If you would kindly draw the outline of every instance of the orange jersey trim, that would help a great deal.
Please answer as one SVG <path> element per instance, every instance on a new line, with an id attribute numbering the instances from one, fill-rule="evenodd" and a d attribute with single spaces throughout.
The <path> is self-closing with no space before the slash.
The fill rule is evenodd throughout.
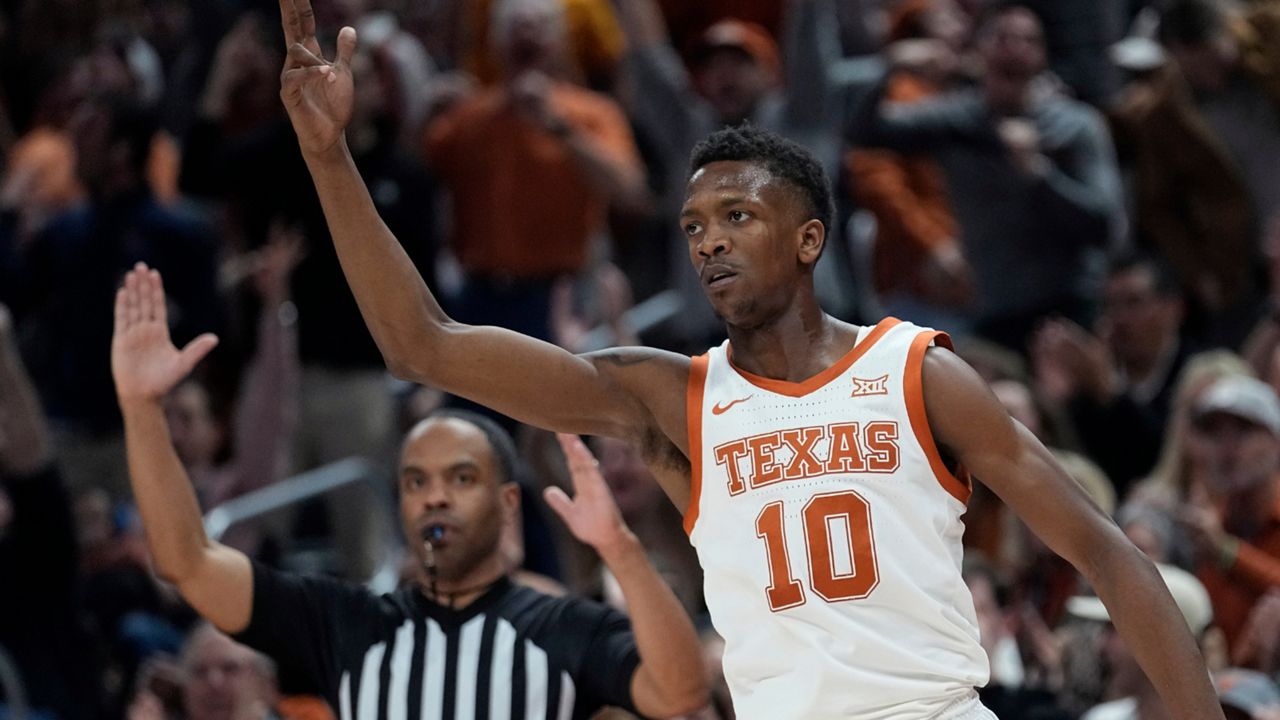
<path id="1" fill-rule="evenodd" d="M 709 358 L 706 353 L 692 358 L 686 393 L 686 417 L 688 449 L 691 472 L 689 500 L 685 509 L 683 524 L 686 534 L 691 534 L 698 518 L 702 480 L 702 417 L 704 394 Z"/>
<path id="2" fill-rule="evenodd" d="M 904 381 L 904 390 L 910 425 L 928 460 L 934 475 L 944 490 L 961 502 L 967 505 L 972 490 L 969 474 L 962 467 L 958 468 L 958 476 L 952 473 L 943 460 L 936 446 L 928 420 L 923 394 L 923 360 L 931 341 L 951 351 L 952 346 L 949 336 L 941 331 L 927 331 L 919 333 L 913 340 L 908 353 Z"/>
<path id="3" fill-rule="evenodd" d="M 727 356 L 731 367 L 742 377 L 753 385 L 777 394 L 792 397 L 801 397 L 821 388 L 838 377 L 863 355 L 888 331 L 901 322 L 897 319 L 889 317 L 881 320 L 870 332 L 836 363 L 808 379 L 798 382 L 793 382 L 763 377 L 748 372 L 736 366 L 732 359 L 732 348 L 728 347 Z"/>

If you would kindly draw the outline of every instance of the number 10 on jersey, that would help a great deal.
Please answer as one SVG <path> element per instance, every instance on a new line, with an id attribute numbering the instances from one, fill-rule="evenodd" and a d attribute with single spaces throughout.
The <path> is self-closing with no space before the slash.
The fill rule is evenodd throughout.
<path id="1" fill-rule="evenodd" d="M 805 503 L 802 514 L 809 574 L 808 583 L 812 591 L 829 603 L 867 597 L 879 582 L 869 504 L 853 490 L 815 495 Z M 788 553 L 784 523 L 784 501 L 778 500 L 764 506 L 756 519 L 757 536 L 763 540 L 768 562 L 770 582 L 766 592 L 771 610 L 776 612 L 804 604 L 806 599 L 803 587 L 793 574 L 793 562 Z M 842 571 L 836 570 L 837 552 L 846 549 L 832 544 L 839 541 L 843 546 L 846 542 L 852 568 Z M 848 533 L 842 537 L 833 537 L 833 524 L 846 524 Z"/>

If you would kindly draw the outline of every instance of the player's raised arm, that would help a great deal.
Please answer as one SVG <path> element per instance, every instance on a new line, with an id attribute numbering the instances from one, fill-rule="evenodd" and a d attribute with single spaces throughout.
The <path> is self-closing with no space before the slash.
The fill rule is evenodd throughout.
<path id="1" fill-rule="evenodd" d="M 365 320 L 391 372 L 399 377 L 435 386 L 534 425 L 567 432 L 629 436 L 653 424 L 652 396 L 641 402 L 636 388 L 651 387 L 653 379 L 681 391 L 670 398 L 672 407 L 681 408 L 688 361 L 672 354 L 646 349 L 579 358 L 547 343 L 503 330 L 457 324 L 445 314 L 407 256 L 379 216 L 346 146 L 343 133 L 352 113 L 353 85 L 350 63 L 356 47 L 356 32 L 347 26 L 339 33 L 335 60 L 325 61 L 315 35 L 315 19 L 309 0 L 279 0 L 288 52 L 281 80 L 281 95 L 316 187 L 343 270 Z"/>
<path id="2" fill-rule="evenodd" d="M 1086 495 L 1028 430 L 1012 420 L 975 371 L 948 350 L 929 348 L 923 364 L 923 392 L 929 424 L 939 444 L 1005 501 L 1051 549 L 1072 563 L 1090 582 L 1109 611 L 1116 628 L 1129 645 L 1174 718 L 1183 720 L 1223 718 L 1204 662 L 1182 616 L 1154 566 Z"/>
<path id="3" fill-rule="evenodd" d="M 221 630 L 232 633 L 244 629 L 250 619 L 252 599 L 252 573 L 249 559 L 238 551 L 209 540 L 204 531 L 200 510 L 189 478 L 174 450 L 162 406 L 163 399 L 217 343 L 215 336 L 203 334 L 180 351 L 172 344 L 167 324 L 164 293 L 158 273 L 141 265 L 130 272 L 117 295 L 111 355 L 112 370 L 123 418 L 131 483 L 157 573 L 177 586 L 184 599 Z"/>

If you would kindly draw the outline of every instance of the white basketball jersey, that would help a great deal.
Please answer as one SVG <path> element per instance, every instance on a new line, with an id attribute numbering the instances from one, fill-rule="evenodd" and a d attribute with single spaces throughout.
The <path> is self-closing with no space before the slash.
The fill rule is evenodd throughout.
<path id="1" fill-rule="evenodd" d="M 963 514 L 969 494 L 968 477 L 952 475 L 937 452 L 927 422 L 921 388 L 922 360 L 930 344 L 950 344 L 945 334 L 888 318 L 860 336 L 854 348 L 834 366 L 801 384 L 756 377 L 732 366 L 728 342 L 694 359 L 688 394 L 692 495 L 684 523 L 705 572 L 705 598 L 715 626 L 725 639 L 724 669 L 738 717 L 747 720 L 850 718 L 909 720 L 994 717 L 977 703 L 975 688 L 988 680 L 988 662 L 981 647 L 972 599 L 961 577 Z"/>

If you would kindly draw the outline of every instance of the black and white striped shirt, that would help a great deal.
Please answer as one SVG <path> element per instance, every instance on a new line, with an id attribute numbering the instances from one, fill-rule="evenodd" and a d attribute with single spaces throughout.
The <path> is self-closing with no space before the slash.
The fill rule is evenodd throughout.
<path id="1" fill-rule="evenodd" d="M 414 587 L 377 597 L 361 587 L 324 578 L 310 578 L 281 573 L 255 563 L 252 619 L 248 628 L 236 638 L 276 660 L 285 689 L 325 696 L 343 720 L 575 720 L 589 717 L 606 704 L 633 710 L 629 684 L 639 660 L 628 619 L 610 608 L 579 598 L 554 598 L 502 579 L 468 607 L 456 611 L 430 602 Z"/>

